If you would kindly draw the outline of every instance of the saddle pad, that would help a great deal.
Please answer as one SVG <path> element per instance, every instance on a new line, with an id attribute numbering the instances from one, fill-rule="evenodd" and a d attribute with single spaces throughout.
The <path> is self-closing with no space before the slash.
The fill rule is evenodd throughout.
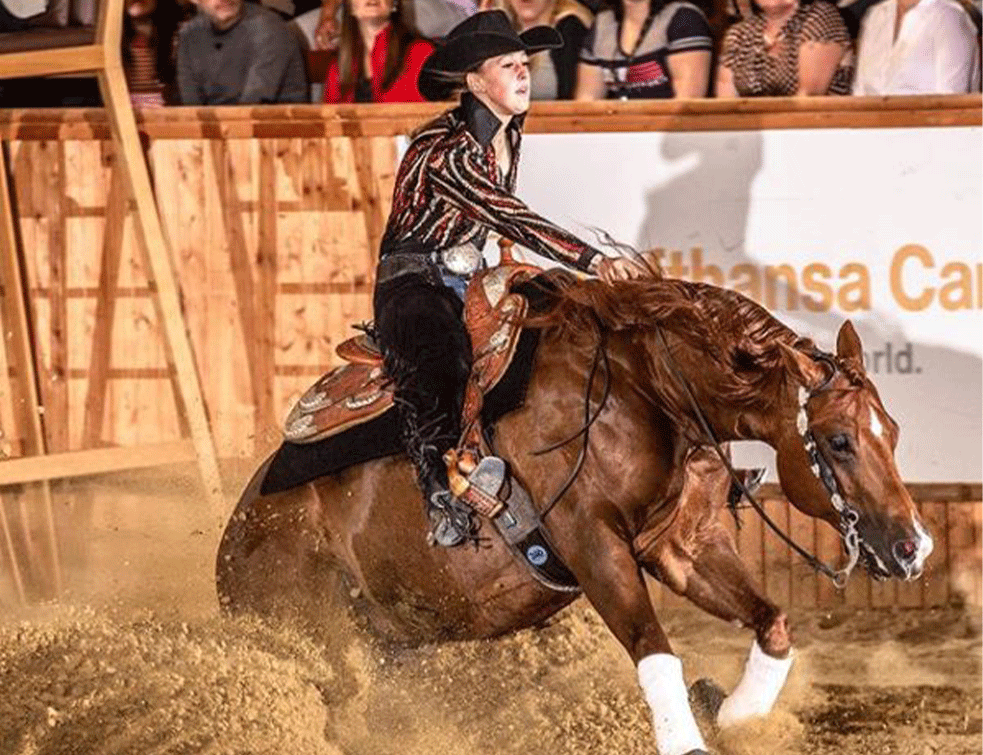
<path id="1" fill-rule="evenodd" d="M 404 452 L 397 412 L 393 408 L 390 396 L 389 406 L 372 419 L 359 423 L 340 433 L 309 443 L 294 443 L 286 440 L 275 453 L 266 472 L 261 488 L 262 495 L 281 492 L 331 474 L 335 474 L 351 466 Z M 539 338 L 539 330 L 528 329 L 523 331 L 511 363 L 502 378 L 486 396 L 481 411 L 483 426 L 492 430 L 495 422 L 524 404 Z"/>
<path id="2" fill-rule="evenodd" d="M 274 454 L 266 471 L 260 490 L 262 496 L 282 492 L 313 481 L 321 477 L 339 473 L 347 468 L 373 460 L 403 453 L 398 413 L 394 411 L 387 411 L 372 420 L 358 424 L 346 431 L 312 443 L 296 444 L 285 440 Z"/>

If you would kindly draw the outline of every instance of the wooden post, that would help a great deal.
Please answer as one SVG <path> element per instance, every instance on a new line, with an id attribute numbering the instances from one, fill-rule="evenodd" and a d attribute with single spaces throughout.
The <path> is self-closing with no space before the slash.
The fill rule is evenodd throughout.
<path id="1" fill-rule="evenodd" d="M 149 264 L 157 294 L 156 298 L 183 405 L 197 454 L 198 465 L 207 496 L 216 515 L 226 513 L 221 481 L 197 371 L 180 303 L 177 285 L 141 146 L 122 68 L 117 33 L 115 45 L 105 43 L 106 66 L 99 74 L 100 88 L 111 119 L 114 141 L 118 149 L 118 156 L 136 205 L 136 228 Z M 110 24 L 120 25 L 123 13 L 121 12 L 109 20 Z"/>
<path id="2" fill-rule="evenodd" d="M 4 307 L 3 320 L 16 361 L 19 389 L 19 419 L 18 424 L 22 439 L 22 454 L 27 455 L 43 455 L 47 450 L 41 418 L 42 405 L 40 399 L 30 329 L 28 303 L 21 261 L 21 254 L 17 247 L 5 149 L 0 145 L 0 263 L 0 276 L 4 289 Z M 56 595 L 61 592 L 62 578 L 50 483 L 42 480 L 37 489 L 45 519 L 53 589 Z M 17 568 L 16 559 L 4 514 L 3 522 L 18 590 L 23 595 L 23 587 Z"/>
<path id="3" fill-rule="evenodd" d="M 82 438 L 84 448 L 93 448 L 99 444 L 104 419 L 111 351 L 112 334 L 116 304 L 116 287 L 118 282 L 122 253 L 124 221 L 127 213 L 126 192 L 118 173 L 114 171 L 110 178 L 105 216 L 105 223 L 95 315 L 95 327 L 90 357 Z"/>

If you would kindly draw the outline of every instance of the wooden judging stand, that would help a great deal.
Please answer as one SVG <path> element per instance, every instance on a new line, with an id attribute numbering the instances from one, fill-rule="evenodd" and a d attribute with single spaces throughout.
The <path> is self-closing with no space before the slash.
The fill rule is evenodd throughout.
<path id="1" fill-rule="evenodd" d="M 103 110 L 0 110 L 0 135 L 8 162 L 3 186 L 14 202 L 3 200 L 3 345 L 0 354 L 0 445 L 11 458 L 0 460 L 0 495 L 29 483 L 40 488 L 57 479 L 180 461 L 195 461 L 217 508 L 223 510 L 216 459 L 252 458 L 279 443 L 281 422 L 294 398 L 336 362 L 334 347 L 352 333 L 351 325 L 371 318 L 373 265 L 388 212 L 397 160 L 398 140 L 445 107 L 441 104 L 169 108 L 133 113 L 109 63 L 100 78 L 110 108 Z M 610 103 L 536 103 L 527 123 L 528 133 L 739 130 L 850 127 L 866 128 L 980 126 L 980 96 L 926 98 L 836 98 Z M 956 597 L 945 576 L 961 555 L 979 550 L 980 485 L 912 485 L 925 517 L 939 537 L 932 563 L 939 577 L 927 582 L 880 585 L 857 576 L 844 596 L 810 574 L 749 515 L 737 536 L 742 554 L 771 595 L 787 605 L 926 606 L 946 604 Z M 772 484 L 763 490 L 769 515 L 828 560 L 838 553 L 835 535 L 796 514 Z M 0 519 L 0 570 L 17 567 L 8 523 Z M 53 529 L 50 496 L 39 503 Z M 144 139 L 153 185 L 139 144 Z M 3 76 L 16 70 L 0 58 Z M 104 40 L 102 50 L 119 49 Z"/>

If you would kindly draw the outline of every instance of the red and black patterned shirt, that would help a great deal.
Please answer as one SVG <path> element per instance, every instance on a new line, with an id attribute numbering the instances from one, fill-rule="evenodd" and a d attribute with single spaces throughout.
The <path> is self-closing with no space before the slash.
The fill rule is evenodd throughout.
<path id="1" fill-rule="evenodd" d="M 392 209 L 382 242 L 381 256 L 403 252 L 434 252 L 469 243 L 482 250 L 490 230 L 554 261 L 586 271 L 598 251 L 568 232 L 533 212 L 514 195 L 524 116 L 513 117 L 506 129 L 512 155 L 509 173 L 503 176 L 497 162 L 492 141 L 502 122 L 479 100 L 469 93 L 465 93 L 459 106 L 424 126 L 416 133 L 402 161 L 396 177 Z"/>

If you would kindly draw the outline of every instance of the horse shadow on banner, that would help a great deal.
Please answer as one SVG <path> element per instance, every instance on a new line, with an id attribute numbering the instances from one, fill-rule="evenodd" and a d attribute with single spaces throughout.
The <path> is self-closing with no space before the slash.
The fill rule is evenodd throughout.
<path id="1" fill-rule="evenodd" d="M 749 265 L 759 270 L 763 282 L 765 261 L 755 258 L 747 244 L 753 185 L 764 163 L 765 143 L 760 131 L 723 133 L 673 132 L 663 135 L 660 151 L 672 177 L 650 189 L 645 196 L 645 216 L 634 244 L 640 250 L 663 250 L 661 260 L 669 275 L 714 282 L 711 264 L 726 277 L 737 265 Z M 859 311 L 852 317 L 864 343 L 867 368 L 880 391 L 886 406 L 903 429 L 898 450 L 899 465 L 905 478 L 914 481 L 978 482 L 981 476 L 980 461 L 975 451 L 983 444 L 980 416 L 983 387 L 983 363 L 978 355 L 960 349 L 917 340 L 908 334 L 896 316 L 873 301 L 869 311 Z M 783 279 L 776 278 L 770 299 L 787 307 L 774 311 L 778 318 L 825 350 L 835 350 L 836 333 L 846 317 L 841 311 L 811 311 L 801 306 L 801 294 Z M 764 462 L 769 454 L 753 451 L 752 461 Z M 888 274 L 884 268 L 871 271 L 872 276 Z M 787 308 L 788 301 L 800 301 L 794 311 Z M 794 248 L 796 239 L 790 237 L 788 247 Z M 971 458 L 964 450 L 973 449 Z"/>

